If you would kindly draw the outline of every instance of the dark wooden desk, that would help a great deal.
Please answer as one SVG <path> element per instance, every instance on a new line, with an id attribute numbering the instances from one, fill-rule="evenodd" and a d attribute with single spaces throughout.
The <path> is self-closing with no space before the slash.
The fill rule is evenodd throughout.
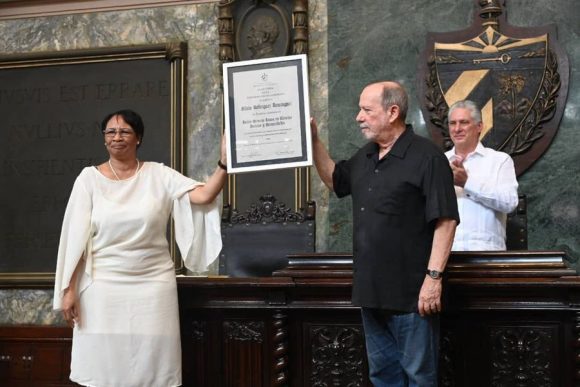
<path id="1" fill-rule="evenodd" d="M 6 326 L 0 328 L 0 386 L 7 387 L 70 387 L 78 385 L 69 381 L 70 367 L 72 330 L 64 327 L 30 326 Z"/>
<path id="2" fill-rule="evenodd" d="M 178 278 L 182 331 L 184 382 L 186 386 L 230 386 L 234 387 L 289 386 L 368 386 L 364 338 L 358 309 L 350 304 L 351 280 L 351 256 L 326 253 L 304 256 L 292 256 L 288 267 L 267 278 Z M 580 386 L 580 278 L 564 264 L 565 254 L 560 252 L 526 252 L 452 254 L 445 286 L 445 310 L 442 317 L 442 334 L 440 368 L 440 386 Z"/>
<path id="3" fill-rule="evenodd" d="M 182 334 L 184 385 L 192 387 L 331 386 L 368 386 L 364 340 L 358 309 L 350 304 L 352 258 L 347 255 L 320 254 L 290 257 L 289 266 L 266 278 L 178 278 Z M 564 252 L 520 252 L 453 254 L 448 267 L 445 286 L 440 365 L 440 386 L 491 386 L 522 387 L 555 386 L 575 387 L 580 385 L 580 278 L 564 264 Z M 0 330 L 0 386 L 69 386 L 68 375 L 70 356 L 70 329 L 50 326 L 2 326 Z M 4 288 L 52 288 L 52 281 L 0 284 Z"/>

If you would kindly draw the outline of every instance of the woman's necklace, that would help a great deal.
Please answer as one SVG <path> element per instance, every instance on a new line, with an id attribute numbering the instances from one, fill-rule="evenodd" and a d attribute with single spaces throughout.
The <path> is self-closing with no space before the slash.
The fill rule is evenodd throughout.
<path id="1" fill-rule="evenodd" d="M 120 179 L 112 165 L 110 158 L 108 161 L 109 166 L 115 177 L 118 181 L 122 180 Z M 137 166 L 135 170 L 135 171 L 132 176 L 137 173 L 138 169 L 139 171 L 140 164 L 139 159 L 135 159 L 137 160 Z"/>

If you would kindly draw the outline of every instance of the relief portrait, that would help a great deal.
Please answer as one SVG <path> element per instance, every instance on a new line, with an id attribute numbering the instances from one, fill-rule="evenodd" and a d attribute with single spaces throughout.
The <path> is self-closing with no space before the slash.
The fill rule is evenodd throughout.
<path id="1" fill-rule="evenodd" d="M 238 60 L 243 60 L 260 59 L 287 55 L 289 46 L 290 38 L 289 25 L 283 13 L 276 8 L 269 5 L 270 6 L 251 7 L 243 17 L 236 32 L 236 48 Z"/>

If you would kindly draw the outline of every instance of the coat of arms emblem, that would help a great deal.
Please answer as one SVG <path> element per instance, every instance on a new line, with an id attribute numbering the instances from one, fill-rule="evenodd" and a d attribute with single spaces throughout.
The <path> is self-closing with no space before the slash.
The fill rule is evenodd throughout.
<path id="1" fill-rule="evenodd" d="M 562 116 L 567 94 L 569 70 L 567 58 L 557 43 L 554 26 L 535 28 L 515 28 L 507 25 L 503 6 L 504 0 L 476 0 L 480 18 L 470 29 L 449 33 L 429 34 L 419 78 L 418 90 L 424 116 L 434 140 L 448 150 L 452 145 L 447 128 L 447 117 L 448 107 L 458 100 L 471 99 L 481 107 L 484 127 L 480 139 L 484 145 L 510 154 L 514 159 L 517 175 L 521 174 L 543 154 L 553 139 Z"/>

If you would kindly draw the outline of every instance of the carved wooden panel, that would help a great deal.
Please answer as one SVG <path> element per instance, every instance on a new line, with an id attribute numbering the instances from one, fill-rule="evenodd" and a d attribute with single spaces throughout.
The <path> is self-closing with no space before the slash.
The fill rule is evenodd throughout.
<path id="1" fill-rule="evenodd" d="M 196 321 L 192 321 L 190 327 L 191 329 L 189 337 L 192 341 L 204 341 L 207 335 L 206 330 L 207 329 L 206 325 L 207 325 L 205 321 L 201 321 L 195 320 Z"/>
<path id="2" fill-rule="evenodd" d="M 215 376 L 211 374 L 211 367 L 212 357 L 216 352 L 211 342 L 211 337 L 207 321 L 199 319 L 191 319 L 184 318 L 182 322 L 182 329 L 181 333 L 182 343 L 182 372 L 183 380 L 188 382 L 196 386 L 210 386 Z"/>
<path id="3" fill-rule="evenodd" d="M 442 329 L 440 339 L 439 373 L 439 385 L 442 387 L 454 387 L 458 385 L 457 380 L 458 376 L 455 370 L 455 365 L 458 360 L 458 339 L 455 330 L 449 328 L 446 331 Z"/>
<path id="4" fill-rule="evenodd" d="M 266 369 L 265 359 L 263 346 L 265 331 L 265 325 L 263 321 L 243 320 L 227 320 L 223 322 L 223 365 L 224 369 L 229 371 L 224 375 L 224 385 L 228 387 L 259 387 L 264 386 L 263 379 Z"/>
<path id="5" fill-rule="evenodd" d="M 229 341 L 250 342 L 260 343 L 263 341 L 264 329 L 264 323 L 260 321 L 227 320 L 223 323 L 224 330 L 224 339 L 227 343 Z"/>
<path id="6" fill-rule="evenodd" d="M 544 387 L 561 385 L 554 372 L 557 355 L 554 343 L 557 339 L 557 328 L 553 326 L 534 327 L 514 326 L 499 326 L 490 328 L 489 338 L 491 345 L 491 386 L 500 387 Z"/>
<path id="7" fill-rule="evenodd" d="M 350 387 L 365 386 L 366 371 L 365 362 L 366 355 L 364 344 L 364 335 L 362 326 L 342 325 L 310 325 L 309 330 L 309 341 L 311 348 L 311 370 L 308 376 L 313 387 L 323 387 L 338 386 Z"/>

